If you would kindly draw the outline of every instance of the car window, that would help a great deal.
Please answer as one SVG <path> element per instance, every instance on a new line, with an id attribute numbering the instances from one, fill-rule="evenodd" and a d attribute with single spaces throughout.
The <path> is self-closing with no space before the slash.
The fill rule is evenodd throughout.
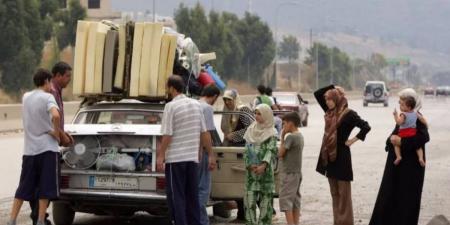
<path id="1" fill-rule="evenodd" d="M 252 119 L 250 120 L 254 120 L 254 116 L 253 114 L 249 115 L 248 113 L 236 111 L 237 112 L 227 112 L 218 111 L 214 112 L 214 122 L 216 129 L 218 137 L 219 139 L 223 141 L 224 139 L 224 133 L 221 128 L 222 128 L 222 119 L 224 115 L 229 116 L 227 117 L 233 116 L 235 117 L 244 116 L 244 114 L 249 117 Z"/>
<path id="2" fill-rule="evenodd" d="M 274 97 L 277 99 L 277 103 L 282 104 L 290 104 L 294 105 L 299 104 L 298 97 L 295 95 L 278 95 Z"/>
<path id="3" fill-rule="evenodd" d="M 129 110 L 130 111 L 120 110 L 112 110 L 108 111 L 92 111 L 82 112 L 78 114 L 74 121 L 75 124 L 161 124 L 162 116 L 162 112 L 139 111 L 135 111 Z"/>
<path id="4" fill-rule="evenodd" d="M 372 92 L 373 90 L 378 89 L 384 90 L 383 85 L 381 84 L 370 84 L 366 85 L 366 87 L 365 92 L 368 93 Z"/>

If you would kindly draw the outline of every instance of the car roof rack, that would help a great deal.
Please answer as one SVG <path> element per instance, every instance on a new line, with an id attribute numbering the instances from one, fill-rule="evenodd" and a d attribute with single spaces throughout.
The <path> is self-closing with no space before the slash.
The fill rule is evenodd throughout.
<path id="1" fill-rule="evenodd" d="M 130 102 L 137 103 L 145 103 L 164 104 L 167 102 L 167 98 L 165 96 L 163 97 L 158 97 L 140 96 L 134 97 L 126 96 L 125 94 L 121 93 L 102 93 L 100 94 L 86 94 L 79 97 L 83 98 L 83 99 L 80 104 L 80 108 L 82 108 L 86 106 L 89 106 L 103 102 L 109 102 L 109 103 L 113 102 L 122 103 L 127 102 L 127 100 L 130 100 Z"/>

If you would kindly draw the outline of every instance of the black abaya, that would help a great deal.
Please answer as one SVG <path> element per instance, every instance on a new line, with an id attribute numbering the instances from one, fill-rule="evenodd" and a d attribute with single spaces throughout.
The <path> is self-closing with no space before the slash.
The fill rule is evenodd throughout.
<path id="1" fill-rule="evenodd" d="M 393 163 L 395 159 L 395 155 L 393 146 L 390 141 L 390 135 L 386 144 L 386 150 L 388 154 L 383 177 L 371 219 L 369 225 L 414 225 L 418 224 L 423 184 L 424 180 L 425 168 L 420 166 L 416 151 L 419 147 L 423 148 L 425 158 L 425 145 L 429 140 L 429 135 L 426 126 L 418 120 L 417 123 L 417 135 L 409 138 L 402 138 L 401 144 L 402 160 L 396 167 Z M 398 125 L 394 130 L 392 134 L 398 134 Z"/>

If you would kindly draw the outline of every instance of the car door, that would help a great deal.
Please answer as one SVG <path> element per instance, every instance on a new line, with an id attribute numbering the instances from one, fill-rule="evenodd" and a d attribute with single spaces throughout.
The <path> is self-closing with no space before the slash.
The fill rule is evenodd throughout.
<path id="1" fill-rule="evenodd" d="M 244 192 L 245 176 L 244 153 L 245 147 L 217 146 L 212 148 L 215 154 L 217 162 L 217 168 L 211 173 L 212 177 L 211 188 L 211 198 L 215 200 L 224 200 L 228 199 L 231 200 L 242 199 Z M 215 124 L 221 139 L 223 140 L 223 134 L 220 129 L 222 115 L 227 114 L 241 114 L 246 112 L 215 112 Z M 279 184 L 278 177 L 279 172 L 278 165 L 278 159 L 276 159 L 275 165 L 274 170 L 275 168 L 276 196 L 278 193 L 278 188 Z"/>

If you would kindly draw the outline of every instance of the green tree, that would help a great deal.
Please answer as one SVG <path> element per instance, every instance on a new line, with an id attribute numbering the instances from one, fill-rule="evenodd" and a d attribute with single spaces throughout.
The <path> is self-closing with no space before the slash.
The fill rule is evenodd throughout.
<path id="1" fill-rule="evenodd" d="M 175 21 L 177 24 L 178 32 L 185 34 L 187 37 L 191 37 L 193 41 L 194 41 L 201 52 L 205 52 L 209 47 L 209 39 L 208 35 L 209 33 L 208 20 L 203 7 L 198 2 L 192 10 L 187 8 L 181 3 L 179 9 L 176 10 L 175 15 Z"/>
<path id="2" fill-rule="evenodd" d="M 233 28 L 232 23 L 227 19 L 235 19 L 235 17 L 228 17 L 228 13 L 224 13 L 221 15 L 213 11 L 209 14 L 209 47 L 208 51 L 215 51 L 218 56 L 219 56 L 217 60 L 211 62 L 215 67 L 219 71 L 223 74 L 225 79 L 236 78 L 239 73 L 239 69 L 238 65 L 242 62 L 242 57 L 243 53 L 242 46 L 239 40 L 236 35 L 232 32 Z"/>
<path id="3" fill-rule="evenodd" d="M 378 53 L 373 53 L 367 60 L 359 58 L 353 60 L 352 63 L 353 67 L 353 71 L 355 78 L 355 87 L 363 87 L 366 81 L 371 80 L 382 80 L 386 81 L 385 75 L 383 71 L 388 65 L 387 61 L 383 55 Z"/>
<path id="4" fill-rule="evenodd" d="M 305 60 L 305 64 L 310 65 L 314 70 L 318 69 L 319 73 L 319 86 L 324 86 L 330 84 L 334 84 L 342 86 L 348 89 L 352 88 L 350 83 L 351 67 L 350 60 L 347 54 L 336 47 L 330 48 L 320 43 L 314 43 L 313 47 L 307 50 L 308 54 L 307 58 Z"/>
<path id="5" fill-rule="evenodd" d="M 244 18 L 240 19 L 234 14 L 226 12 L 220 14 L 213 11 L 206 16 L 203 8 L 198 3 L 192 10 L 181 4 L 175 13 L 175 20 L 178 28 L 178 32 L 182 33 L 191 38 L 198 46 L 201 52 L 209 52 L 214 51 L 218 56 L 217 60 L 212 61 L 211 63 L 226 81 L 232 78 L 242 80 L 251 80 L 253 84 L 259 83 L 265 68 L 270 65 L 274 57 L 275 46 L 270 28 L 256 16 L 247 13 Z"/>
<path id="6" fill-rule="evenodd" d="M 0 30 L 5 31 L 0 33 L 0 86 L 8 93 L 18 96 L 23 91 L 32 87 L 31 76 L 40 63 L 44 46 L 44 42 L 49 40 L 55 35 L 54 31 L 56 30 L 58 43 L 61 49 L 68 45 L 74 45 L 75 41 L 77 19 L 83 19 L 86 15 L 85 9 L 80 5 L 79 1 L 72 0 L 67 11 L 58 10 L 61 3 L 60 0 L 0 0 Z M 55 23 L 59 25 L 57 29 L 53 29 Z"/>
<path id="7" fill-rule="evenodd" d="M 271 63 L 273 61 L 275 54 L 275 41 L 274 43 L 272 32 L 267 24 L 261 21 L 259 17 L 246 12 L 244 18 L 238 21 L 237 25 L 235 26 L 234 30 L 243 46 L 243 68 L 241 68 L 241 74 L 249 73 L 251 84 L 255 85 L 261 82 L 264 71 Z M 240 76 L 241 80 L 245 80 L 246 76 Z"/>
<path id="8" fill-rule="evenodd" d="M 45 39 L 44 34 L 45 34 L 44 27 L 44 23 L 41 17 L 40 12 L 40 2 L 37 0 L 23 0 L 25 4 L 23 17 L 26 28 L 24 31 L 26 35 L 30 41 L 30 46 L 35 55 L 37 60 L 37 65 L 40 61 L 41 57 Z"/>
<path id="9" fill-rule="evenodd" d="M 41 18 L 43 21 L 43 25 L 41 29 L 44 29 L 44 39 L 49 41 L 52 37 L 53 33 L 54 21 L 54 17 L 61 5 L 61 3 L 57 0 L 40 0 L 40 14 Z"/>
<path id="10" fill-rule="evenodd" d="M 297 60 L 299 55 L 298 54 L 301 48 L 299 43 L 296 37 L 291 35 L 287 35 L 289 36 L 283 36 L 283 39 L 280 45 L 278 52 L 279 57 L 288 59 L 289 63 L 292 63 L 292 61 Z"/>
<path id="11" fill-rule="evenodd" d="M 350 80 L 351 72 L 351 68 L 350 59 L 346 53 L 335 47 L 330 50 L 330 58 L 331 56 L 330 63 L 331 63 L 330 68 L 330 79 L 331 83 L 337 84 L 344 87 L 348 89 L 352 88 Z"/>
<path id="12" fill-rule="evenodd" d="M 17 96 L 21 94 L 19 91 L 31 88 L 31 75 L 40 62 L 44 39 L 43 23 L 41 19 L 39 9 L 40 5 L 37 0 L 1 0 L 0 5 L 4 6 L 7 10 L 0 14 L 0 30 L 8 32 L 0 32 L 0 49 L 2 49 L 0 56 L 0 68 L 2 69 L 1 86 L 6 92 Z"/>
<path id="13" fill-rule="evenodd" d="M 44 18 L 48 16 L 53 16 L 56 11 L 60 8 L 60 2 L 57 1 L 59 0 L 40 0 L 40 7 L 39 9 L 41 18 Z"/>
<path id="14" fill-rule="evenodd" d="M 55 20 L 57 21 L 57 26 L 55 30 L 56 35 L 59 49 L 61 50 L 68 46 L 74 46 L 76 39 L 76 29 L 78 20 L 83 20 L 86 16 L 86 9 L 81 5 L 79 1 L 75 0 L 70 0 L 68 9 L 58 11 L 55 16 Z"/>

